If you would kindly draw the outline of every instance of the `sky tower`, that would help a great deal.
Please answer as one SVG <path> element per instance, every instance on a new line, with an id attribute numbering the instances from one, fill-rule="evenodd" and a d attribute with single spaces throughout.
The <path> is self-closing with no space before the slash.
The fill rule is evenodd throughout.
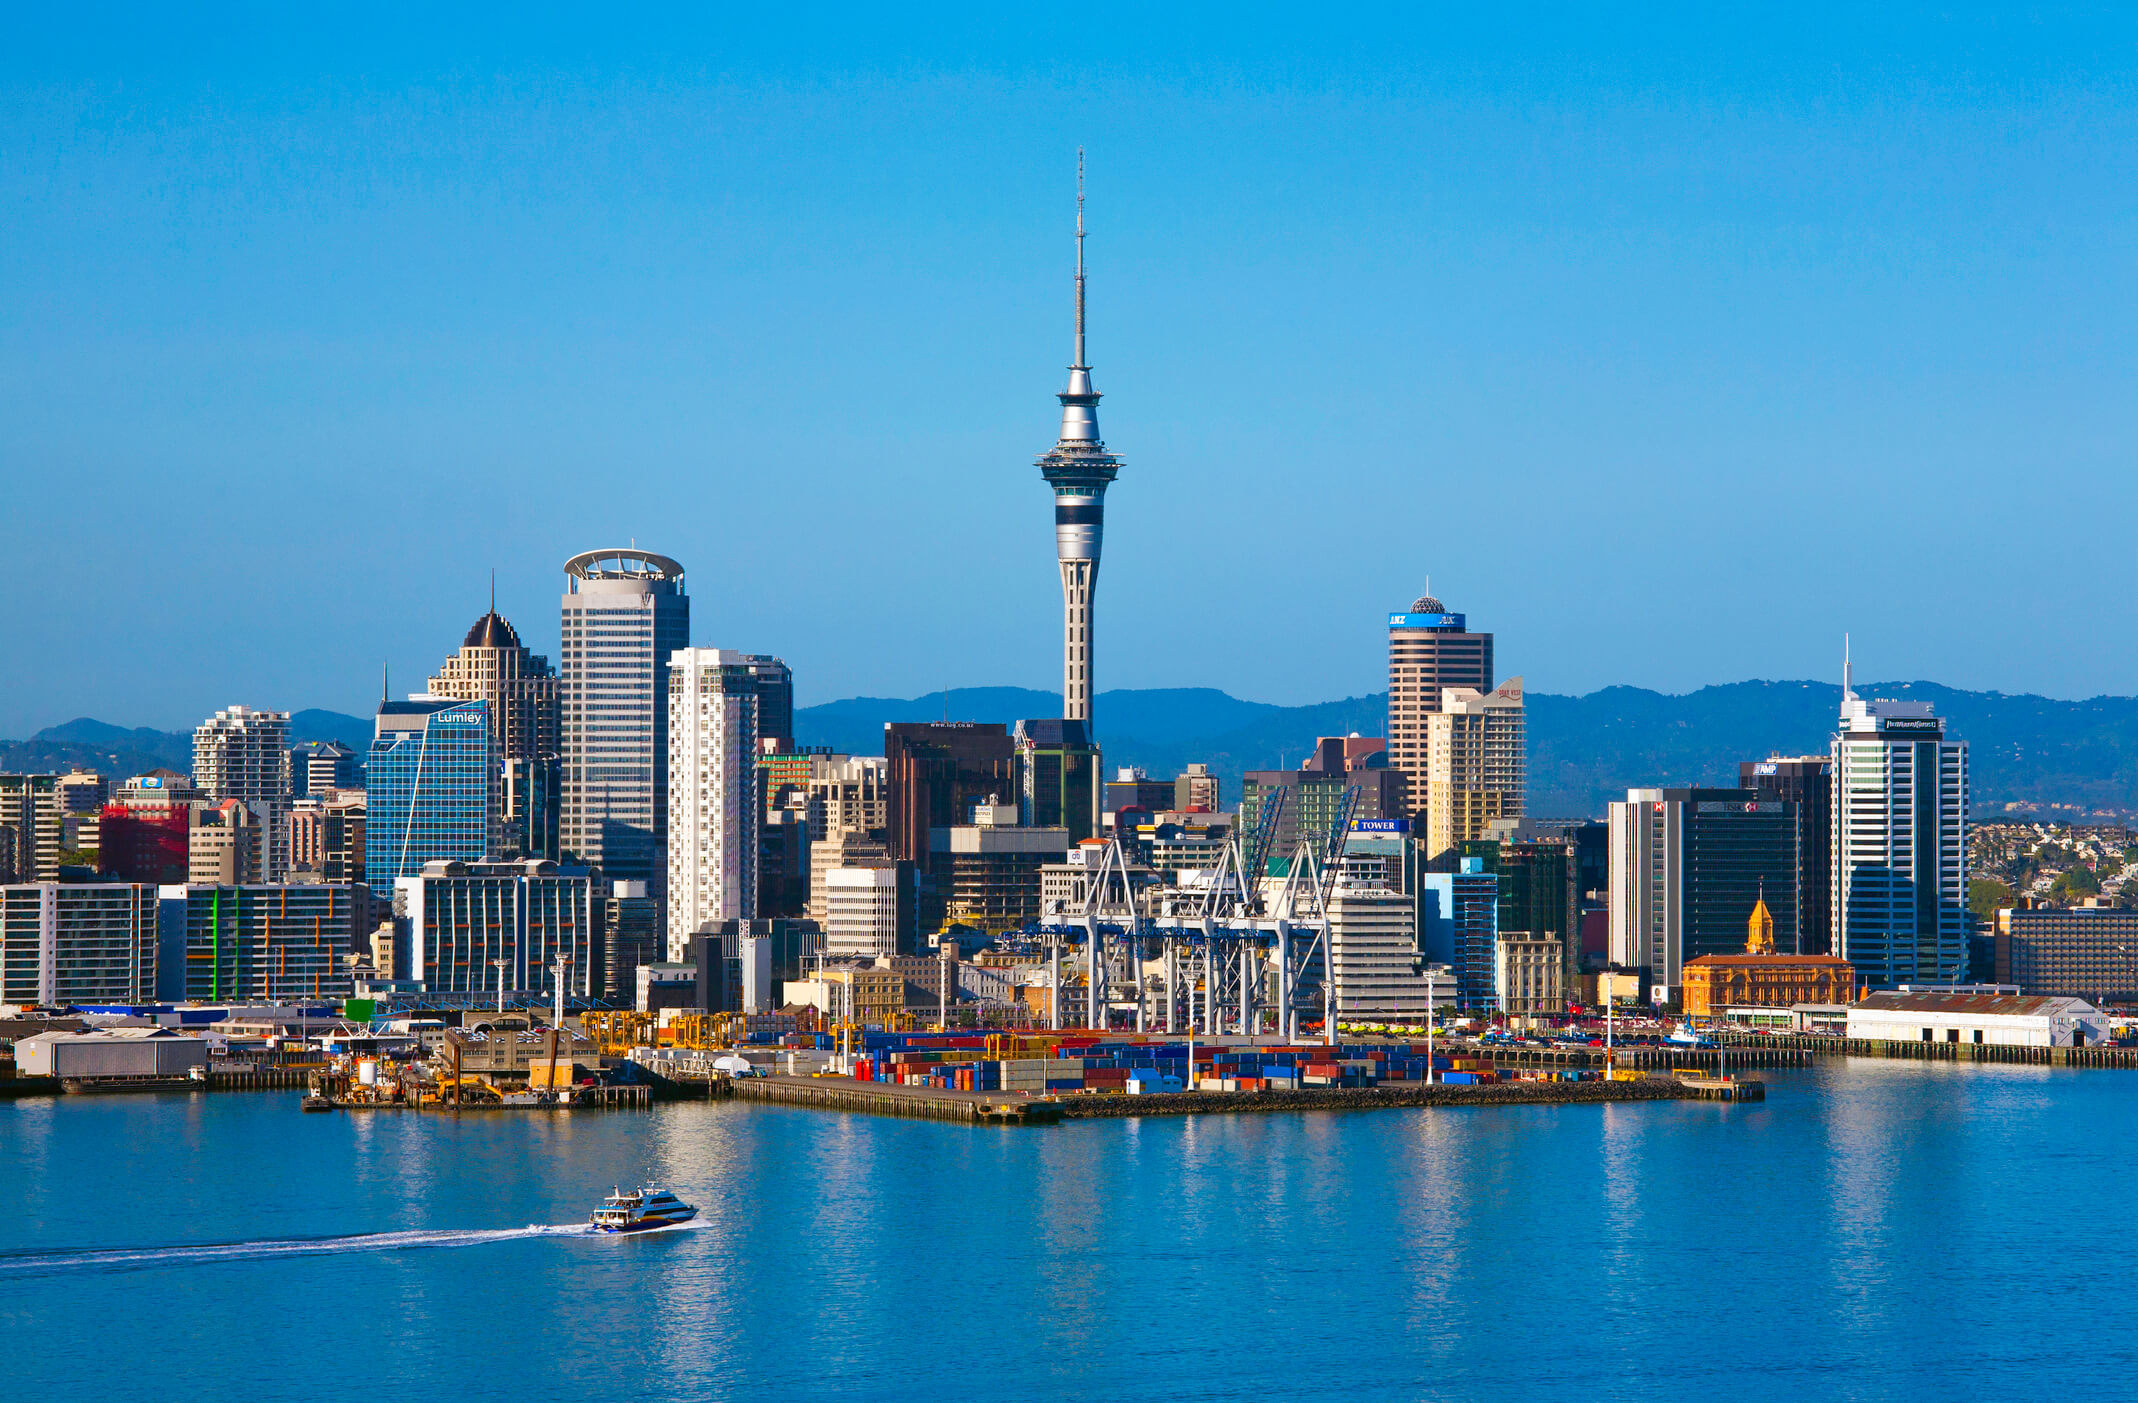
<path id="1" fill-rule="evenodd" d="M 1120 460 L 1106 451 L 1097 426 L 1096 407 L 1101 396 L 1093 387 L 1086 358 L 1083 157 L 1081 147 L 1078 154 L 1074 353 L 1067 388 L 1059 394 L 1063 417 L 1056 446 L 1036 462 L 1054 493 L 1058 559 L 1064 595 L 1064 718 L 1091 723 L 1093 627 L 1092 607 L 1102 547 L 1104 493 L 1119 471 Z"/>

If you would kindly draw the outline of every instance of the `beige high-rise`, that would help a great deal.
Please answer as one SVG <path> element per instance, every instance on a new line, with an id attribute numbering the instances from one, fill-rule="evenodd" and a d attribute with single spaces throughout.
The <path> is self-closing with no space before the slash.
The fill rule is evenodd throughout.
<path id="1" fill-rule="evenodd" d="M 1407 612 L 1389 615 L 1389 715 L 1387 737 L 1390 767 L 1405 774 L 1414 827 L 1426 817 L 1428 793 L 1428 719 L 1442 710 L 1444 693 L 1453 687 L 1488 693 L 1494 685 L 1493 634 L 1467 632 L 1465 615 L 1452 612 L 1429 592 L 1414 601 Z"/>
<path id="2" fill-rule="evenodd" d="M 1472 688 L 1446 688 L 1438 711 L 1425 717 L 1425 856 L 1430 859 L 1484 835 L 1486 825 L 1495 820 L 1524 816 L 1526 780 L 1526 726 L 1521 677 L 1517 677 L 1487 694 Z"/>

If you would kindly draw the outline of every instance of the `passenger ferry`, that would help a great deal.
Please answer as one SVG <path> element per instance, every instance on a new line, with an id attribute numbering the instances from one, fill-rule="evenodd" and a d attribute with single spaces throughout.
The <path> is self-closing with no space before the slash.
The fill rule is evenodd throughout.
<path id="1" fill-rule="evenodd" d="M 664 1227 L 689 1221 L 696 1216 L 697 1208 L 682 1202 L 670 1192 L 651 1186 L 627 1192 L 613 1192 L 591 1216 L 592 1229 L 605 1233 L 626 1233 Z"/>

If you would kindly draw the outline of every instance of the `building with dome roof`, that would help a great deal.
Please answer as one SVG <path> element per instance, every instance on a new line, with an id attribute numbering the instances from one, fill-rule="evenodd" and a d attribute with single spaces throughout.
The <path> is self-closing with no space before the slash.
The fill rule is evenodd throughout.
<path id="1" fill-rule="evenodd" d="M 488 703 L 491 721 L 493 837 L 488 854 L 556 858 L 559 769 L 559 681 L 547 658 L 526 650 L 513 626 L 495 611 L 494 592 L 490 609 L 470 627 L 459 650 L 429 679 L 428 692 L 437 697 Z"/>
<path id="2" fill-rule="evenodd" d="M 1463 688 L 1482 695 L 1494 692 L 1494 635 L 1467 631 L 1465 614 L 1453 612 L 1430 592 L 1429 586 L 1405 612 L 1389 614 L 1389 714 L 1387 734 L 1389 765 L 1405 774 L 1413 821 L 1426 815 L 1430 800 L 1429 717 L 1445 711 L 1445 692 Z"/>

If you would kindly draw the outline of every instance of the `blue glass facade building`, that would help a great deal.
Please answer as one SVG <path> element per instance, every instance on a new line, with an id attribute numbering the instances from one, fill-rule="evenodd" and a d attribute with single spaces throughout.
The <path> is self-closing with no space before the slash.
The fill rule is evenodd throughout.
<path id="1" fill-rule="evenodd" d="M 490 743 L 491 718 L 487 702 L 429 699 L 381 703 L 368 763 L 366 849 L 366 879 L 376 896 L 390 901 L 396 878 L 419 873 L 426 862 L 437 860 L 475 862 L 487 857 L 494 776 Z"/>
<path id="2" fill-rule="evenodd" d="M 1464 857 L 1459 872 L 1422 874 L 1417 881 L 1419 944 L 1429 962 L 1451 965 L 1457 977 L 1459 1006 L 1467 1011 L 1494 1007 L 1499 893 L 1497 875 L 1485 871 L 1482 858 Z"/>

